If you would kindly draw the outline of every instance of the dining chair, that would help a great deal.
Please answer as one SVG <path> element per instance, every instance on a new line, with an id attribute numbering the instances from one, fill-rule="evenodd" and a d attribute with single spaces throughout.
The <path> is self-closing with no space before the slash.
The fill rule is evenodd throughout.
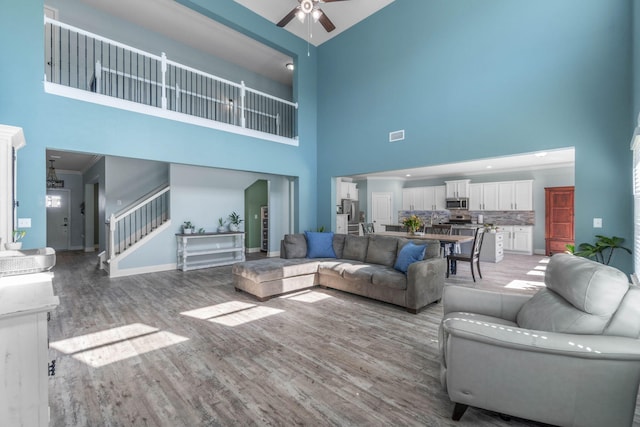
<path id="1" fill-rule="evenodd" d="M 433 229 L 433 234 L 440 234 L 451 235 L 452 229 L 452 224 L 433 224 L 431 227 L 432 231 Z"/>
<path id="2" fill-rule="evenodd" d="M 361 223 L 363 232 L 364 235 L 373 234 L 375 233 L 374 226 L 374 224 L 372 223 Z"/>
<path id="3" fill-rule="evenodd" d="M 474 264 L 475 263 L 480 279 L 482 277 L 480 267 L 480 254 L 484 233 L 484 228 L 478 227 L 475 232 L 471 252 L 467 254 L 451 254 L 447 255 L 447 273 L 446 277 L 448 278 L 451 270 L 451 264 L 459 262 L 469 262 L 473 280 L 475 283 Z"/>

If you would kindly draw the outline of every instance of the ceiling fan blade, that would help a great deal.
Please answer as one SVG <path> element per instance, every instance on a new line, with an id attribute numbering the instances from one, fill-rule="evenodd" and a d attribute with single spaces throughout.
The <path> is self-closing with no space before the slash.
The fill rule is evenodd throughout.
<path id="1" fill-rule="evenodd" d="M 322 10 L 318 9 L 321 13 L 321 14 L 318 20 L 322 25 L 327 32 L 331 32 L 332 31 L 336 28 L 334 24 L 332 22 Z"/>
<path id="2" fill-rule="evenodd" d="M 285 26 L 295 17 L 299 7 L 297 7 L 292 10 L 284 17 L 277 23 L 278 28 L 279 27 L 283 27 Z"/>

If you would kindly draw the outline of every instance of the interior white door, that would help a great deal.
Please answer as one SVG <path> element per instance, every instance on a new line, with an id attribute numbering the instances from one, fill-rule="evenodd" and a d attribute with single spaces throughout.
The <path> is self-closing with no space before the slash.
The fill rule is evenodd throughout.
<path id="1" fill-rule="evenodd" d="M 69 190 L 53 190 L 49 189 L 47 193 L 46 205 L 47 209 L 47 246 L 59 250 L 69 250 L 70 228 L 70 194 Z"/>
<path id="2" fill-rule="evenodd" d="M 372 215 L 371 219 L 374 224 L 374 231 L 385 231 L 384 225 L 392 224 L 392 216 L 391 212 L 392 200 L 392 193 L 379 193 L 375 192 L 371 194 L 372 202 Z"/>

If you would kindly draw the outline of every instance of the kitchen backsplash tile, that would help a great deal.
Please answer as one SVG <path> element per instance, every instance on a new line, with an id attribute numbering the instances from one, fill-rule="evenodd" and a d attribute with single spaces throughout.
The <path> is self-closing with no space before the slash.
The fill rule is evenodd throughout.
<path id="1" fill-rule="evenodd" d="M 467 211 L 471 215 L 472 223 L 477 223 L 478 215 L 483 215 L 483 223 L 506 226 L 509 225 L 535 225 L 535 211 Z M 447 210 L 439 211 L 410 211 L 402 210 L 397 213 L 400 225 L 404 219 L 414 214 L 420 218 L 426 224 L 448 222 L 450 215 L 455 215 L 455 213 Z"/>

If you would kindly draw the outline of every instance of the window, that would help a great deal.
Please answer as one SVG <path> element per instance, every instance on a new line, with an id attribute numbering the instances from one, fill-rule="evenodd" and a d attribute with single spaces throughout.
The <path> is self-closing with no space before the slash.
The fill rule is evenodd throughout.
<path id="1" fill-rule="evenodd" d="M 61 196 L 53 195 L 47 195 L 46 198 L 46 207 L 49 208 L 60 208 L 61 206 Z"/>

